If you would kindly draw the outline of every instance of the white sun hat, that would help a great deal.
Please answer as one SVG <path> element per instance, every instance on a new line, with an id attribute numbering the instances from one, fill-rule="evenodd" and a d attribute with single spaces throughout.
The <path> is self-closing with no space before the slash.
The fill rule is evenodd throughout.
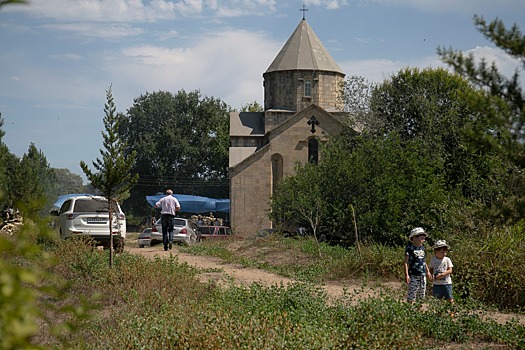
<path id="1" fill-rule="evenodd" d="M 410 239 L 415 236 L 422 235 L 428 236 L 424 229 L 420 227 L 415 227 L 417 228 L 412 229 L 409 235 L 409 239 Z"/>
<path id="2" fill-rule="evenodd" d="M 445 247 L 448 249 L 450 248 L 448 244 L 447 244 L 445 240 L 437 240 L 434 245 L 433 248 L 435 250 L 440 248 Z"/>

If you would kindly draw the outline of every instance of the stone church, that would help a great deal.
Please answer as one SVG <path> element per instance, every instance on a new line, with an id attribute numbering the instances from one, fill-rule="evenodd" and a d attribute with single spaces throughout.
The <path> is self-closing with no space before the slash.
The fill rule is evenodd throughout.
<path id="1" fill-rule="evenodd" d="M 272 228 L 273 223 L 268 217 L 270 198 L 276 184 L 284 177 L 294 174 L 295 162 L 317 162 L 319 157 L 319 144 L 327 141 L 330 136 L 341 132 L 342 124 L 336 116 L 342 112 L 343 105 L 340 93 L 345 75 L 323 45 L 304 17 L 264 74 L 264 112 L 231 112 L 230 117 L 230 137 L 229 160 L 230 188 L 230 215 L 231 225 L 237 234 L 242 236 L 251 235 L 261 228 Z"/>

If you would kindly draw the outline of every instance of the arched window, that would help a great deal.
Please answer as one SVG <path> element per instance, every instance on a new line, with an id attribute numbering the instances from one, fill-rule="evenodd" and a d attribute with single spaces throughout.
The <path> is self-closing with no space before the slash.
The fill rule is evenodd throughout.
<path id="1" fill-rule="evenodd" d="M 283 175 L 283 156 L 277 153 L 271 156 L 272 170 L 272 194 L 275 189 L 275 185 L 282 179 Z"/>
<path id="2" fill-rule="evenodd" d="M 304 83 L 304 96 L 307 97 L 311 97 L 311 80 L 305 80 Z"/>
<path id="3" fill-rule="evenodd" d="M 308 162 L 310 163 L 317 164 L 318 162 L 318 150 L 319 146 L 317 138 L 313 137 L 308 140 Z"/>

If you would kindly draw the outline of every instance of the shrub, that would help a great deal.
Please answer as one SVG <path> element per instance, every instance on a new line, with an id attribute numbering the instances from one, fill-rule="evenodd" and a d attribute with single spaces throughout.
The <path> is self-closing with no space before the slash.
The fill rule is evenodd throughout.
<path id="1" fill-rule="evenodd" d="M 496 228 L 489 232 L 477 236 L 461 234 L 451 238 L 452 248 L 450 255 L 454 265 L 454 272 L 453 276 L 455 292 L 458 296 L 465 298 L 469 297 L 503 308 L 522 308 L 525 304 L 525 290 L 522 282 L 525 277 L 522 264 L 516 263 L 524 260 L 525 252 L 525 228 L 519 224 L 511 227 Z"/>

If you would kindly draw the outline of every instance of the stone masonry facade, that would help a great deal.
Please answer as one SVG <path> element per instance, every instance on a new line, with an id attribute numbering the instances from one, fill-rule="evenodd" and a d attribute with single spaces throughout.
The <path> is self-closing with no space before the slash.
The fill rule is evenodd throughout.
<path id="1" fill-rule="evenodd" d="M 264 74 L 265 101 L 264 110 L 277 109 L 296 111 L 300 111 L 312 104 L 315 104 L 327 110 L 342 110 L 342 101 L 340 94 L 344 80 L 344 75 L 336 72 L 312 71 L 297 70 L 293 71 L 277 71 Z M 311 84 L 311 91 L 310 96 L 305 96 L 305 84 L 308 80 Z"/>

